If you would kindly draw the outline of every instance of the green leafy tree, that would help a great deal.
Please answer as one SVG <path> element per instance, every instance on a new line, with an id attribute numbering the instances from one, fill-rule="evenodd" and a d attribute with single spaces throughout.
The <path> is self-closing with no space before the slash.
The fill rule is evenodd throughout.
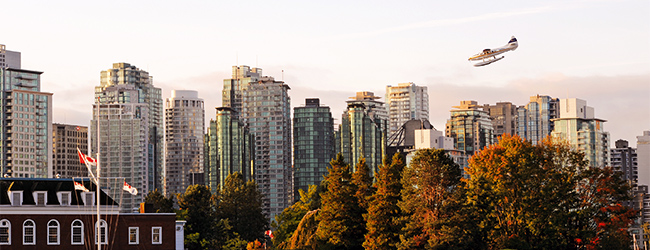
<path id="1" fill-rule="evenodd" d="M 260 239 L 264 239 L 264 231 L 268 229 L 268 219 L 264 214 L 262 208 L 262 196 L 258 189 L 257 184 L 253 181 L 244 182 L 243 176 L 238 171 L 229 175 L 226 179 L 223 189 L 220 190 L 217 208 L 217 217 L 221 220 L 227 220 L 233 232 L 247 242 L 251 242 Z"/>
<path id="2" fill-rule="evenodd" d="M 282 213 L 276 216 L 276 220 L 272 223 L 272 227 L 277 229 L 273 233 L 274 236 L 273 241 L 273 245 L 278 249 L 284 249 L 288 243 L 288 241 L 294 233 L 305 214 L 310 211 L 311 203 L 314 202 L 314 198 L 319 197 L 318 188 L 314 185 L 310 185 L 307 192 L 301 189 L 299 190 L 300 200 L 288 208 L 284 209 Z"/>
<path id="3" fill-rule="evenodd" d="M 402 172 L 405 166 L 404 159 L 401 154 L 397 153 L 393 156 L 392 161 L 385 160 L 376 176 L 376 181 L 374 185 L 376 191 L 371 197 L 366 218 L 367 232 L 363 245 L 365 249 L 371 250 L 390 249 L 396 249 L 400 240 L 399 233 L 404 225 L 400 219 L 401 214 L 401 210 L 398 206 L 398 202 L 401 200 L 402 182 L 401 184 Z"/>
<path id="4" fill-rule="evenodd" d="M 173 196 L 171 197 L 167 197 L 163 196 L 161 192 L 157 189 L 153 190 L 155 191 L 149 191 L 149 192 L 145 197 L 145 203 L 149 203 L 153 205 L 153 210 L 157 213 L 173 213 L 174 211 L 173 204 L 174 206 L 174 200 Z"/>
<path id="5" fill-rule="evenodd" d="M 316 233 L 317 237 L 325 243 L 318 248 L 325 249 L 361 249 L 365 227 L 362 216 L 358 211 L 362 211 L 355 196 L 358 188 L 351 182 L 351 175 L 348 164 L 344 162 L 342 155 L 338 153 L 337 158 L 331 161 L 331 168 L 328 168 L 329 175 L 325 179 L 327 183 L 327 190 L 321 196 L 322 202 L 321 209 L 318 215 L 319 224 Z"/>
<path id="6" fill-rule="evenodd" d="M 402 199 L 398 203 L 404 214 L 405 226 L 400 237 L 399 249 L 443 249 L 451 244 L 451 236 L 443 233 L 450 230 L 445 228 L 456 211 L 452 211 L 446 207 L 458 203 L 451 202 L 460 183 L 461 173 L 460 167 L 450 158 L 444 150 L 423 149 L 425 150 L 418 150 L 408 166 L 403 172 L 402 181 L 403 188 L 401 193 Z"/>
<path id="7" fill-rule="evenodd" d="M 193 185 L 188 187 L 185 193 L 177 196 L 178 203 L 181 211 L 180 218 L 186 220 L 185 229 L 186 231 L 185 244 L 188 249 L 211 249 L 215 248 L 214 240 L 215 232 L 216 214 L 214 209 L 215 205 L 215 200 L 208 187 L 203 185 Z"/>

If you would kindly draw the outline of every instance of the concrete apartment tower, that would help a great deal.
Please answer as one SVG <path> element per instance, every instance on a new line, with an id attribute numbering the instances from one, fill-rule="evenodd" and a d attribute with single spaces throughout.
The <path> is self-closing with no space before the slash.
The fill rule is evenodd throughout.
<path id="1" fill-rule="evenodd" d="M 587 106 L 587 101 L 575 98 L 561 99 L 558 107 L 560 117 L 552 120 L 554 123 L 554 129 L 551 134 L 554 140 L 568 142 L 572 148 L 585 154 L 585 159 L 589 161 L 590 166 L 602 168 L 608 166 L 609 152 L 609 133 L 604 131 L 604 126 L 605 120 L 595 118 L 593 107 Z"/>
<path id="2" fill-rule="evenodd" d="M 148 160 L 147 167 L 148 189 L 140 192 L 151 191 L 155 189 L 163 190 L 162 180 L 164 149 L 163 102 L 161 89 L 154 87 L 152 77 L 147 72 L 127 63 L 114 63 L 112 68 L 106 70 L 101 72 L 100 85 L 95 87 L 95 99 L 99 98 L 99 104 L 120 103 L 141 103 L 146 105 L 148 114 L 146 116 L 148 120 L 147 143 Z M 120 91 L 116 92 L 117 96 L 109 102 L 103 100 L 102 96 L 107 96 L 106 89 L 111 86 L 115 86 L 120 85 L 132 86 L 137 91 L 138 95 L 129 97 L 129 100 L 121 96 Z M 95 128 L 91 126 L 91 133 Z M 90 151 L 95 152 L 95 147 Z M 103 150 L 102 152 L 110 153 Z"/>
<path id="3" fill-rule="evenodd" d="M 518 108 L 517 125 L 517 134 L 521 137 L 530 141 L 535 145 L 551 134 L 554 129 L 554 124 L 551 120 L 559 117 L 558 109 L 559 99 L 548 96 L 543 96 L 538 95 L 534 96 L 531 96 L 529 103 Z"/>
<path id="4" fill-rule="evenodd" d="M 206 183 L 211 189 L 212 193 L 217 193 L 219 188 L 223 188 L 226 178 L 231 174 L 235 172 L 240 172 L 244 177 L 245 181 L 254 180 L 253 175 L 254 171 L 253 166 L 255 147 L 253 139 L 246 125 L 239 119 L 234 110 L 228 107 L 218 107 L 216 110 L 216 119 L 210 121 L 210 126 L 205 138 L 205 173 Z"/>
<path id="5" fill-rule="evenodd" d="M 638 175 L 637 160 L 637 156 L 636 149 L 629 147 L 628 141 L 620 139 L 615 142 L 615 148 L 610 149 L 610 160 L 611 166 L 614 170 L 622 173 L 624 179 L 628 181 L 631 185 L 635 186 L 637 182 Z"/>
<path id="6" fill-rule="evenodd" d="M 288 94 L 289 86 L 282 81 L 278 81 L 269 76 L 262 76 L 262 70 L 258 68 L 252 68 L 243 66 L 233 66 L 232 79 L 224 79 L 223 100 L 223 106 L 231 108 L 249 129 L 255 144 L 254 177 L 264 197 L 263 201 L 265 211 L 271 218 L 280 213 L 293 202 L 291 125 L 290 109 L 290 98 Z"/>
<path id="7" fill-rule="evenodd" d="M 372 175 L 378 168 L 382 161 L 387 149 L 388 118 L 385 107 L 383 102 L 377 101 L 381 97 L 376 96 L 371 92 L 357 92 L 356 96 L 347 101 L 347 108 L 343 114 L 336 141 L 340 143 L 335 150 L 341 153 L 345 161 L 349 163 L 352 171 L 355 171 L 355 167 L 360 158 L 364 157 Z"/>
<path id="8" fill-rule="evenodd" d="M 166 99 L 165 112 L 165 169 L 164 173 L 165 187 L 165 192 L 167 195 L 174 194 L 181 194 L 185 192 L 188 186 L 196 184 L 204 184 L 203 172 L 204 154 L 204 129 L 205 125 L 204 103 L 203 99 L 199 98 L 197 91 L 189 90 L 172 90 L 171 97 Z"/>
<path id="9" fill-rule="evenodd" d="M 304 106 L 294 108 L 293 127 L 294 172 L 294 196 L 296 200 L 300 198 L 298 190 L 308 191 L 308 185 L 318 185 L 328 173 L 329 162 L 335 157 L 334 134 L 334 127 L 332 114 L 329 107 L 320 105 L 320 100 L 317 98 L 306 98 Z"/>
<path id="10" fill-rule="evenodd" d="M 445 136 L 450 137 L 454 139 L 455 149 L 461 150 L 465 151 L 466 155 L 470 157 L 475 153 L 487 146 L 493 144 L 494 136 L 494 130 L 492 122 L 487 111 L 481 110 L 481 106 L 478 105 L 476 101 L 461 101 L 460 106 L 453 106 L 454 109 L 450 110 L 451 116 L 446 125 Z"/>
<path id="11" fill-rule="evenodd" d="M 517 106 L 509 102 L 499 102 L 495 105 L 485 104 L 483 106 L 483 110 L 487 112 L 492 122 L 492 126 L 494 130 L 494 137 L 493 141 L 498 143 L 498 138 L 504 134 L 516 135 L 518 126 L 517 121 L 518 112 Z"/>
<path id="12" fill-rule="evenodd" d="M 400 83 L 396 86 L 387 85 L 386 90 L 386 106 L 388 110 L 389 122 L 389 138 L 400 129 L 402 125 L 411 120 L 419 120 L 424 119 L 429 120 L 429 99 L 427 86 L 418 86 L 411 82 L 409 83 Z"/>
<path id="13" fill-rule="evenodd" d="M 88 155 L 88 127 L 84 126 L 67 124 L 63 124 L 53 123 L 53 176 L 58 176 L 62 178 L 77 178 L 81 177 L 85 178 L 89 177 L 87 168 L 84 164 L 80 164 L 77 148 L 83 153 Z"/>
<path id="14" fill-rule="evenodd" d="M 0 44 L 0 61 L 2 65 L 0 69 L 0 169 L 2 176 L 13 177 L 48 178 L 52 178 L 52 93 L 41 92 L 40 76 L 43 72 L 21 69 L 20 53 L 5 50 L 5 46 Z"/>
<path id="15" fill-rule="evenodd" d="M 643 135 L 637 136 L 637 157 L 638 177 L 637 181 L 638 185 L 650 186 L 650 131 L 643 131 Z"/>

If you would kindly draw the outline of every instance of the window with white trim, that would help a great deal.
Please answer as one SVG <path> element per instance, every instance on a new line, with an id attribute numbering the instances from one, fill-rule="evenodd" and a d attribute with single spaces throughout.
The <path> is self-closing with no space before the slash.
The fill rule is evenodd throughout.
<path id="1" fill-rule="evenodd" d="M 162 244 L 162 227 L 152 227 L 152 244 Z"/>
<path id="2" fill-rule="evenodd" d="M 71 202 L 70 196 L 71 198 L 71 192 L 57 192 L 57 195 L 59 200 L 59 204 L 62 206 L 70 206 Z"/>
<path id="3" fill-rule="evenodd" d="M 35 224 L 33 220 L 29 219 L 28 219 L 24 221 L 23 226 L 23 245 L 35 245 Z"/>
<path id="4" fill-rule="evenodd" d="M 11 223 L 6 219 L 2 219 L 4 220 L 0 220 L 0 245 L 11 245 Z"/>
<path id="5" fill-rule="evenodd" d="M 130 227 L 128 228 L 129 232 L 129 244 L 133 245 L 135 244 L 139 244 L 139 227 Z"/>
<path id="6" fill-rule="evenodd" d="M 34 191 L 33 194 L 35 202 L 37 206 L 45 206 L 47 202 L 47 191 Z"/>
<path id="7" fill-rule="evenodd" d="M 77 219 L 72 222 L 71 227 L 71 244 L 74 245 L 83 245 L 84 243 L 84 236 L 83 223 L 81 220 Z"/>
<path id="8" fill-rule="evenodd" d="M 47 227 L 48 237 L 47 244 L 50 245 L 59 245 L 60 231 L 59 223 L 57 220 L 53 219 L 48 222 Z"/>
<path id="9" fill-rule="evenodd" d="M 100 221 L 96 223 L 95 232 L 95 244 L 107 244 L 107 224 L 105 220 L 100 220 Z"/>

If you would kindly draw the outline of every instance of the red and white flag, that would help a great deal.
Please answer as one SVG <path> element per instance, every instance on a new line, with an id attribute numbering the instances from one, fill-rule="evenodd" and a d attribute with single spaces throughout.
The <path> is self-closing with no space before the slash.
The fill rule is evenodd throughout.
<path id="1" fill-rule="evenodd" d="M 272 240 L 274 238 L 273 234 L 271 230 L 267 230 L 266 232 L 265 230 L 265 235 L 268 235 Z"/>
<path id="2" fill-rule="evenodd" d="M 81 163 L 85 164 L 87 168 L 90 175 L 95 179 L 95 177 L 92 171 L 92 168 L 90 167 L 95 167 L 97 166 L 97 162 L 96 159 L 84 154 L 77 148 L 78 153 Z"/>
<path id="3" fill-rule="evenodd" d="M 138 193 L 137 189 L 133 187 L 127 183 L 126 182 L 125 180 L 123 187 L 123 190 L 128 192 L 133 195 L 137 195 Z"/>
<path id="4" fill-rule="evenodd" d="M 75 191 L 76 190 L 80 190 L 86 192 L 90 192 L 87 188 L 80 183 L 75 181 L 74 184 Z"/>

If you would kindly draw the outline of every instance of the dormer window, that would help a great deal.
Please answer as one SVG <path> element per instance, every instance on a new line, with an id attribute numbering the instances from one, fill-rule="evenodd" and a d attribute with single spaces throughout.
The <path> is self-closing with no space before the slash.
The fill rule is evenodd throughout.
<path id="1" fill-rule="evenodd" d="M 22 206 L 23 201 L 22 197 L 23 193 L 23 191 L 9 191 L 8 194 L 10 200 L 11 206 Z"/>
<path id="2" fill-rule="evenodd" d="M 71 192 L 57 192 L 57 195 L 59 200 L 59 204 L 62 206 L 69 206 L 71 205 L 71 201 L 70 196 L 71 198 Z"/>
<path id="3" fill-rule="evenodd" d="M 84 206 L 93 206 L 95 203 L 95 193 L 93 192 L 82 192 L 81 195 L 82 201 L 84 202 Z"/>
<path id="4" fill-rule="evenodd" d="M 47 191 L 34 191 L 33 193 L 35 204 L 38 206 L 45 206 L 47 202 Z"/>

